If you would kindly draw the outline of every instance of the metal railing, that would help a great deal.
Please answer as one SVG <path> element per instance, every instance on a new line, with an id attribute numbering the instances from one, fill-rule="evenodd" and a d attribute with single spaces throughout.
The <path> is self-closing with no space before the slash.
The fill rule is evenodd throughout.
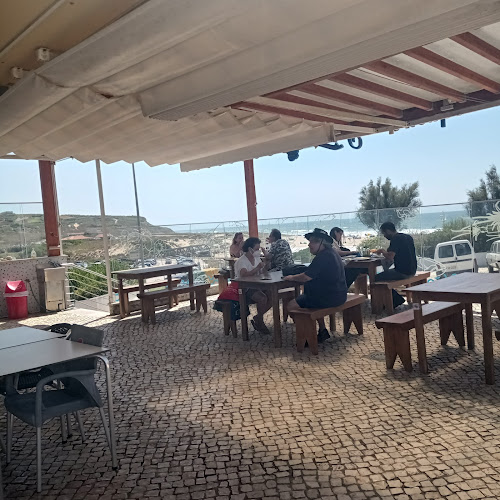
<path id="1" fill-rule="evenodd" d="M 68 304 L 74 306 L 79 301 L 88 301 L 97 298 L 101 298 L 107 302 L 109 301 L 106 275 L 96 271 L 71 263 L 65 264 L 67 280 L 66 281 L 66 292 Z M 114 288 L 118 286 L 118 281 L 112 278 L 112 283 Z"/>

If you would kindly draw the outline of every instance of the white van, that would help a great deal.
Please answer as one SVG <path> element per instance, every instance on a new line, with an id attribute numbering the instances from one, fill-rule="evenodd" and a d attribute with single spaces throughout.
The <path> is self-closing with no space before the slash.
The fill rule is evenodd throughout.
<path id="1" fill-rule="evenodd" d="M 478 267 L 473 248 L 468 240 L 454 240 L 441 243 L 438 244 L 435 249 L 434 260 L 441 263 L 447 273 L 452 273 L 468 271 L 478 272 Z"/>
<path id="2" fill-rule="evenodd" d="M 494 241 L 491 246 L 490 251 L 486 253 L 486 259 L 488 270 L 491 273 L 496 271 L 500 271 L 500 240 L 498 241 Z"/>

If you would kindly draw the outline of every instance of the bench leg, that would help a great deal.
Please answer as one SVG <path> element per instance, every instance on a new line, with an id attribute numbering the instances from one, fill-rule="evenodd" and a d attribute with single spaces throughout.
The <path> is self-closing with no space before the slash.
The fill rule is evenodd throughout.
<path id="1" fill-rule="evenodd" d="M 388 326 L 383 327 L 384 343 L 385 352 L 386 368 L 389 369 L 393 369 L 396 358 L 397 357 L 396 348 L 395 332 Z"/>
<path id="2" fill-rule="evenodd" d="M 237 334 L 238 330 L 237 329 L 237 325 L 236 321 L 230 321 L 230 328 L 232 332 L 234 338 L 237 338 Z"/>
<path id="3" fill-rule="evenodd" d="M 355 306 L 344 310 L 343 313 L 343 317 L 344 333 L 349 333 L 350 327 L 353 322 L 359 335 L 363 335 L 363 327 L 362 312 L 361 303 Z"/>
<path id="4" fill-rule="evenodd" d="M 457 343 L 461 348 L 465 348 L 465 341 L 464 328 L 462 312 L 460 311 L 459 313 L 455 313 L 451 318 L 451 330 L 454 336 Z"/>
<path id="5" fill-rule="evenodd" d="M 330 315 L 329 314 L 329 318 L 330 332 L 336 332 L 336 322 L 335 313 Z"/>
<path id="6" fill-rule="evenodd" d="M 230 327 L 231 329 L 230 309 L 230 304 L 224 304 L 223 307 L 223 317 L 224 333 L 225 335 L 229 335 Z"/>
<path id="7" fill-rule="evenodd" d="M 439 329 L 440 333 L 441 345 L 443 346 L 447 345 L 451 332 L 452 328 L 451 322 L 451 318 L 452 317 L 449 316 L 439 319 Z"/>
<path id="8" fill-rule="evenodd" d="M 365 274 L 359 274 L 354 283 L 354 289 L 356 294 L 362 294 L 366 296 L 368 299 L 368 290 L 367 277 L 369 277 Z"/>
<path id="9" fill-rule="evenodd" d="M 296 326 L 296 336 L 297 352 L 304 352 L 305 344 L 307 340 L 307 342 L 312 354 L 318 355 L 318 346 L 316 330 L 316 322 L 310 318 L 302 315 L 297 315 L 293 318 Z"/>
<path id="10" fill-rule="evenodd" d="M 148 323 L 150 319 L 152 324 L 156 324 L 156 322 L 154 300 L 149 300 L 141 299 L 141 306 L 142 320 L 144 323 Z"/>
<path id="11" fill-rule="evenodd" d="M 386 364 L 387 369 L 393 369 L 396 358 L 399 356 L 406 372 L 411 372 L 413 368 L 412 366 L 410 345 L 409 340 L 409 330 L 402 330 L 399 328 L 388 324 L 383 330 L 384 332 L 384 340 Z"/>
<path id="12" fill-rule="evenodd" d="M 383 287 L 382 295 L 383 299 L 383 306 L 385 310 L 388 315 L 392 315 L 394 312 L 392 293 L 392 290 L 386 287 Z"/>
<path id="13" fill-rule="evenodd" d="M 411 372 L 413 368 L 412 365 L 410 345 L 409 338 L 409 330 L 399 331 L 396 335 L 396 351 L 402 362 L 404 368 L 406 372 Z"/>
<path id="14" fill-rule="evenodd" d="M 371 286 L 371 304 L 372 314 L 377 315 L 382 313 L 384 304 L 383 299 L 383 287 L 374 283 Z"/>
<path id="15" fill-rule="evenodd" d="M 200 297 L 198 292 L 196 292 L 195 297 L 195 304 L 196 312 L 200 312 L 201 306 L 201 302 Z"/>

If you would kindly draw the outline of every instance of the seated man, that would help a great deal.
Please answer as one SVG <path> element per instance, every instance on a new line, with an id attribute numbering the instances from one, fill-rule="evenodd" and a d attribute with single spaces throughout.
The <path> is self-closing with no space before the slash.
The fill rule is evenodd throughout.
<path id="1" fill-rule="evenodd" d="M 292 253 L 288 242 L 281 237 L 281 232 L 277 229 L 273 229 L 269 235 L 268 240 L 271 245 L 269 251 L 266 251 L 263 247 L 262 249 L 267 261 L 270 262 L 270 271 L 279 271 L 294 265 Z"/>
<path id="2" fill-rule="evenodd" d="M 386 222 L 381 225 L 380 230 L 384 237 L 390 241 L 390 245 L 387 251 L 381 248 L 375 252 L 381 254 L 389 261 L 394 261 L 394 269 L 388 269 L 376 275 L 375 281 L 395 281 L 415 275 L 417 268 L 417 262 L 414 241 L 412 237 L 406 234 L 397 232 L 395 225 L 391 222 Z M 404 303 L 405 301 L 404 297 L 392 289 L 393 304 L 395 308 Z"/>
<path id="3" fill-rule="evenodd" d="M 316 228 L 313 232 L 305 235 L 309 242 L 309 250 L 315 257 L 304 273 L 283 277 L 284 280 L 304 283 L 304 294 L 291 301 L 288 306 L 288 312 L 298 308 L 321 308 L 336 307 L 344 303 L 347 298 L 347 290 L 343 265 L 340 257 L 332 247 L 333 240 L 326 231 Z M 323 342 L 330 337 L 323 318 L 318 321 L 319 326 L 318 343 Z"/>

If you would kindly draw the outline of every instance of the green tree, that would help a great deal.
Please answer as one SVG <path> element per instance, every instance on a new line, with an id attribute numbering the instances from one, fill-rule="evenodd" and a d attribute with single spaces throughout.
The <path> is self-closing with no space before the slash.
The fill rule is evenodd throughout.
<path id="1" fill-rule="evenodd" d="M 422 203 L 419 198 L 418 181 L 411 184 L 405 184 L 401 187 L 393 186 L 391 180 L 387 177 L 382 184 L 382 179 L 379 177 L 376 182 L 372 180 L 365 186 L 361 190 L 359 196 L 359 206 L 357 215 L 360 221 L 368 227 L 378 231 L 379 225 L 384 222 L 389 221 L 393 222 L 398 230 L 404 227 L 404 219 L 415 216 Z M 405 208 L 405 211 L 398 211 L 397 208 Z"/>
<path id="2" fill-rule="evenodd" d="M 500 200 L 500 178 L 495 165 L 491 165 L 489 169 L 485 173 L 485 178 L 480 180 L 479 186 L 471 190 L 467 191 L 468 200 L 469 204 L 467 208 L 472 217 L 483 216 L 492 211 L 496 200 Z"/>

